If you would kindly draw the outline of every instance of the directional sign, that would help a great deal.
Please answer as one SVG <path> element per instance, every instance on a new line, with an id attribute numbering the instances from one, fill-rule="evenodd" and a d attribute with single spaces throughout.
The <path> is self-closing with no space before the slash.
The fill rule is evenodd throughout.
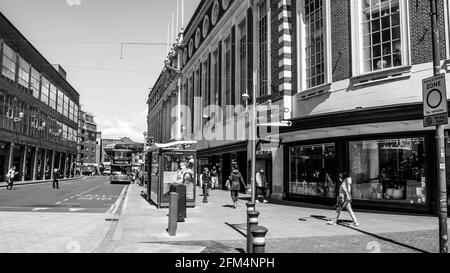
<path id="1" fill-rule="evenodd" d="M 436 126 L 439 125 L 448 124 L 448 113 L 447 100 L 446 87 L 445 74 L 442 74 L 429 78 L 423 80 L 423 103 L 424 127 Z"/>

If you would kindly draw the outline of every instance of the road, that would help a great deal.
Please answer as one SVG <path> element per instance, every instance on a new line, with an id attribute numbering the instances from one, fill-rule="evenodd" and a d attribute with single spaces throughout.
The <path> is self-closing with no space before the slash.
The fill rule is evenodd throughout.
<path id="1" fill-rule="evenodd" d="M 0 211 L 31 212 L 70 212 L 75 213 L 79 212 L 88 213 L 105 213 L 112 210 L 119 197 L 125 190 L 127 185 L 121 184 L 110 184 L 108 177 L 89 177 L 86 178 L 63 182 L 60 182 L 60 189 L 53 189 L 51 183 L 16 186 L 12 190 L 0 189 Z"/>

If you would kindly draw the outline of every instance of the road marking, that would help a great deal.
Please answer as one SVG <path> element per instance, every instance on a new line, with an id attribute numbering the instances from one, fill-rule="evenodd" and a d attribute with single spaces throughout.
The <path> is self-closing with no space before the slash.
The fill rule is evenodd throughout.
<path id="1" fill-rule="evenodd" d="M 116 201 L 106 213 L 108 214 L 111 213 L 115 213 L 117 210 L 121 200 L 128 186 L 127 186 L 125 187 L 124 187 L 121 193 Z"/>
<path id="2" fill-rule="evenodd" d="M 71 212 L 75 212 L 85 210 L 84 208 L 80 209 L 76 208 L 70 208 L 69 211 Z"/>
<path id="3" fill-rule="evenodd" d="M 33 212 L 38 211 L 44 210 L 48 210 L 51 208 L 33 208 L 32 210 Z"/>
<path id="4" fill-rule="evenodd" d="M 57 205 L 61 204 L 63 202 L 56 202 L 58 203 L 54 203 Z"/>

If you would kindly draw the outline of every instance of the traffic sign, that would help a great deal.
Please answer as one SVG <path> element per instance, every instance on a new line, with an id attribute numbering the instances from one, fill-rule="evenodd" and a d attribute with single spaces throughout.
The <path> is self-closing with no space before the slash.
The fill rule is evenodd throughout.
<path id="1" fill-rule="evenodd" d="M 445 74 L 439 74 L 439 75 L 425 79 L 423 81 L 423 105 L 424 127 L 436 126 L 439 125 L 448 124 L 448 113 L 447 100 L 446 87 Z"/>

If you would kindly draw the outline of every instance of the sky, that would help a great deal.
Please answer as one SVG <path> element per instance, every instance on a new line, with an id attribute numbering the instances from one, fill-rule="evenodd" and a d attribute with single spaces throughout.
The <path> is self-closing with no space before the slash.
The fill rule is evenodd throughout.
<path id="1" fill-rule="evenodd" d="M 67 71 L 67 81 L 80 93 L 80 103 L 83 110 L 93 113 L 103 138 L 112 138 L 129 137 L 136 141 L 143 141 L 143 132 L 147 131 L 146 119 L 148 110 L 146 102 L 149 90 L 154 84 L 163 68 L 163 62 L 167 54 L 168 33 L 176 33 L 177 1 L 180 7 L 179 30 L 181 26 L 181 0 L 0 0 L 0 10 L 16 27 L 42 54 L 51 64 L 59 64 Z M 184 0 L 184 26 L 188 23 L 200 0 Z M 153 43 L 157 45 L 146 45 L 126 44 L 121 47 L 122 43 Z M 175 31 L 171 31 L 172 13 Z"/>

